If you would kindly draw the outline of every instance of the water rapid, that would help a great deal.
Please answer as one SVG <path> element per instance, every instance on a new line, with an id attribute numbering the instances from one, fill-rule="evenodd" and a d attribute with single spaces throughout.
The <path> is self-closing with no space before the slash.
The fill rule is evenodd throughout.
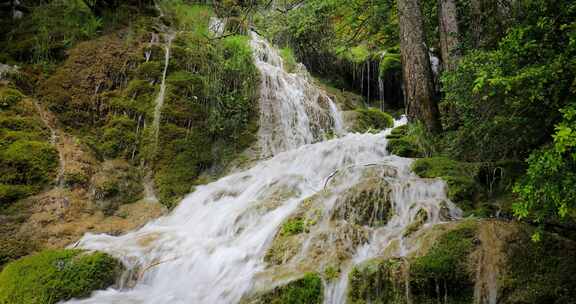
<path id="1" fill-rule="evenodd" d="M 295 73 L 287 73 L 277 50 L 254 33 L 251 42 L 256 65 L 261 75 L 259 143 L 263 159 L 246 170 L 233 173 L 212 183 L 198 187 L 190 194 L 168 215 L 151 222 L 140 229 L 121 236 L 86 234 L 76 245 L 80 248 L 105 251 L 122 260 L 128 269 L 119 287 L 96 292 L 88 299 L 69 301 L 73 303 L 127 304 L 134 303 L 237 303 L 258 284 L 258 275 L 268 270 L 263 258 L 282 224 L 305 200 L 323 193 L 328 186 L 331 192 L 323 202 L 324 215 L 311 237 L 330 230 L 329 215 L 336 208 L 338 196 L 361 182 L 366 169 L 380 165 L 387 173 L 379 176 L 392 186 L 390 196 L 394 214 L 387 224 L 378 228 L 370 228 L 368 241 L 356 247 L 350 265 L 381 254 L 393 242 L 399 244 L 394 251 L 396 255 L 406 255 L 412 248 L 402 243 L 404 233 L 423 208 L 429 215 L 425 225 L 432 225 L 446 218 L 444 212 L 458 217 L 458 210 L 447 200 L 444 183 L 438 180 L 425 180 L 417 178 L 410 170 L 412 160 L 391 155 L 386 149 L 387 131 L 376 134 L 345 133 L 338 108 L 327 95 L 316 87 L 302 67 Z M 344 303 L 348 274 L 344 270 L 339 280 L 325 287 L 325 303 Z M 302 250 L 293 263 L 304 260 L 314 240 L 306 240 Z M 402 119 L 395 124 L 403 124 L 406 120 Z"/>

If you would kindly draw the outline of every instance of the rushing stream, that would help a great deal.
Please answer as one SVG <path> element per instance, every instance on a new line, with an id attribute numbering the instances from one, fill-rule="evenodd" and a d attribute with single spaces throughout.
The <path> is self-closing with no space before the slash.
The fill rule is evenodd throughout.
<path id="1" fill-rule="evenodd" d="M 139 230 L 120 236 L 86 234 L 77 245 L 81 248 L 105 251 L 122 260 L 128 269 L 120 288 L 95 292 L 90 299 L 70 301 L 74 303 L 128 304 L 133 303 L 236 303 L 255 286 L 256 276 L 267 268 L 263 258 L 283 221 L 293 213 L 304 200 L 322 191 L 333 173 L 349 168 L 363 168 L 373 164 L 387 165 L 397 173 L 388 177 L 391 186 L 394 215 L 385 226 L 373 229 L 369 242 L 359 247 L 353 259 L 353 264 L 376 256 L 394 240 L 399 241 L 397 256 L 406 254 L 412 249 L 402 243 L 402 233 L 416 217 L 419 209 L 425 209 L 429 215 L 426 226 L 442 221 L 442 202 L 447 202 L 444 183 L 438 180 L 421 180 L 410 171 L 411 160 L 391 155 L 386 151 L 386 131 L 376 134 L 346 134 L 337 107 L 327 95 L 316 87 L 302 68 L 296 73 L 285 73 L 278 51 L 254 33 L 251 44 L 256 64 L 261 74 L 259 145 L 263 159 L 247 170 L 234 173 L 215 182 L 199 187 L 189 195 L 168 215 L 149 223 Z M 343 272 L 340 280 L 325 287 L 325 303 L 344 303 L 348 273 Z M 344 178 L 333 182 L 336 194 L 360 182 L 361 172 L 352 172 Z M 458 210 L 448 201 L 445 207 L 452 216 L 458 216 Z M 331 209 L 331 201 L 326 201 L 326 209 Z M 395 124 L 405 123 L 403 118 Z"/>

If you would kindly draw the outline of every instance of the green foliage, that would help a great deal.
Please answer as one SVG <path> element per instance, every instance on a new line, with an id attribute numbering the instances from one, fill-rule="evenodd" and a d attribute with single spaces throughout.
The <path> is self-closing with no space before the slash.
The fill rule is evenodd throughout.
<path id="1" fill-rule="evenodd" d="M 298 63 L 296 58 L 292 49 L 288 47 L 283 47 L 285 48 L 280 49 L 280 54 L 283 60 L 284 68 L 286 71 L 290 73 L 295 71 L 295 67 L 296 68 Z"/>
<path id="2" fill-rule="evenodd" d="M 210 17 L 213 13 L 211 7 L 206 5 L 191 5 L 182 0 L 166 0 L 161 2 L 161 5 L 166 15 L 165 19 L 172 21 L 172 27 L 178 30 L 183 31 L 191 32 L 197 35 L 208 35 L 208 28 Z"/>
<path id="3" fill-rule="evenodd" d="M 412 166 L 412 170 L 418 175 L 423 178 L 442 178 L 448 185 L 448 197 L 466 211 L 472 207 L 472 203 L 481 190 L 476 179 L 480 166 L 473 163 L 465 163 L 456 161 L 443 157 L 417 159 Z"/>
<path id="4" fill-rule="evenodd" d="M 529 165 L 525 178 L 517 184 L 514 190 L 520 197 L 520 202 L 514 205 L 514 213 L 521 218 L 531 218 L 540 223 L 552 219 L 558 218 L 562 220 L 576 219 L 576 105 L 572 104 L 562 110 L 563 118 L 562 122 L 556 126 L 556 131 L 553 136 L 554 140 L 552 144 L 540 150 L 533 152 L 527 161 Z"/>
<path id="5" fill-rule="evenodd" d="M 281 234 L 285 236 L 289 236 L 299 234 L 306 231 L 307 225 L 304 219 L 300 218 L 293 218 L 289 219 L 282 225 L 281 230 Z"/>
<path id="6" fill-rule="evenodd" d="M 444 99 L 441 104 L 444 127 L 449 131 L 448 149 L 451 155 L 459 159 L 471 161 L 493 161 L 503 159 L 523 159 L 535 148 L 548 141 L 554 125 L 559 119 L 558 110 L 574 98 L 573 80 L 576 74 L 576 46 L 573 42 L 575 5 L 566 1 L 553 1 L 535 0 L 514 3 L 516 10 L 522 14 L 515 22 L 515 26 L 509 29 L 495 49 L 472 51 L 461 60 L 456 71 L 444 73 L 443 80 Z"/>
<path id="7" fill-rule="evenodd" d="M 356 109 L 357 117 L 356 122 L 353 131 L 358 132 L 378 132 L 382 130 L 393 126 L 394 120 L 390 115 L 377 109 L 373 108 L 368 108 L 364 109 Z"/>
<path id="8" fill-rule="evenodd" d="M 0 274 L 0 303 L 5 304 L 21 303 L 26 304 L 50 304 L 76 297 L 86 297 L 94 290 L 106 288 L 112 284 L 120 273 L 121 267 L 120 263 L 105 253 L 85 253 L 79 250 L 48 250 L 35 255 L 26 257 L 8 264 Z"/>
<path id="9" fill-rule="evenodd" d="M 254 301 L 249 303 L 256 303 L 287 304 L 317 304 L 322 303 L 323 295 L 323 288 L 322 281 L 318 274 L 312 273 L 306 273 L 303 277 L 287 284 L 276 288 L 270 292 L 260 296 Z"/>

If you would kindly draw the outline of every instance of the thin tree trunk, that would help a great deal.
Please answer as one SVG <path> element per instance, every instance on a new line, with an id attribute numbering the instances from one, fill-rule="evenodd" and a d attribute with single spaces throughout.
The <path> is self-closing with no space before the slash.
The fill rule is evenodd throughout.
<path id="1" fill-rule="evenodd" d="M 443 62 L 443 67 L 445 71 L 450 71 L 454 69 L 460 56 L 458 48 L 459 48 L 459 32 L 457 16 L 457 9 L 454 0 L 439 0 L 438 4 L 439 8 L 439 12 L 440 40 L 441 54 Z"/>
<path id="2" fill-rule="evenodd" d="M 482 46 L 482 41 L 481 39 L 483 30 L 482 23 L 482 0 L 472 0 L 470 5 L 471 23 L 471 31 L 473 43 L 473 47 L 477 48 Z"/>
<path id="3" fill-rule="evenodd" d="M 400 43 L 403 72 L 404 87 L 406 98 L 406 106 L 409 119 L 413 121 L 417 120 L 423 122 L 429 131 L 435 133 L 440 132 L 442 128 L 440 123 L 438 107 L 434 99 L 434 89 L 432 73 L 430 65 L 430 60 L 425 42 L 422 14 L 419 5 L 418 0 L 398 0 L 398 10 L 400 29 Z"/>

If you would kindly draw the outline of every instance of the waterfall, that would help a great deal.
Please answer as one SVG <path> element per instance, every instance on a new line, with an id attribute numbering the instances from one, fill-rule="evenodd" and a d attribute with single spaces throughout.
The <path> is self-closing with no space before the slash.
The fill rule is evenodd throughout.
<path id="1" fill-rule="evenodd" d="M 257 34 L 252 34 L 251 45 L 257 67 L 261 75 L 259 143 L 263 159 L 248 169 L 231 174 L 207 185 L 199 186 L 190 194 L 168 215 L 153 221 L 138 230 L 119 236 L 87 233 L 76 245 L 81 248 L 104 251 L 120 259 L 128 269 L 120 288 L 111 288 L 93 293 L 88 299 L 70 301 L 70 303 L 155 303 L 236 303 L 257 285 L 257 276 L 267 269 L 264 257 L 282 223 L 307 199 L 325 192 L 326 185 L 330 183 L 334 196 L 325 202 L 325 213 L 334 208 L 334 200 L 339 194 L 362 182 L 363 172 L 375 164 L 384 165 L 395 173 L 385 177 L 391 186 L 394 215 L 385 226 L 372 229 L 369 242 L 358 247 L 351 265 L 380 254 L 393 241 L 401 242 L 396 254 L 402 256 L 411 251 L 411 246 L 402 244 L 403 233 L 422 208 L 430 214 L 425 225 L 441 222 L 443 201 L 455 217 L 459 212 L 446 198 L 445 185 L 442 181 L 418 179 L 410 170 L 412 160 L 391 155 L 386 149 L 388 130 L 377 134 L 344 133 L 338 108 L 326 94 L 314 86 L 304 69 L 292 74 L 285 72 L 279 52 Z M 344 303 L 348 274 L 344 271 L 337 283 L 326 286 L 325 299 L 327 303 Z M 336 172 L 345 172 L 345 177 L 335 178 Z M 403 118 L 395 123 L 399 125 L 407 121 Z M 330 134 L 340 135 L 327 141 Z M 321 224 L 321 229 L 329 229 L 329 225 Z"/>
<path id="2" fill-rule="evenodd" d="M 255 61 L 262 78 L 260 90 L 260 128 L 258 134 L 263 156 L 266 157 L 304 145 L 320 141 L 326 136 L 329 130 L 339 134 L 343 134 L 342 119 L 333 102 L 325 93 L 317 88 L 312 82 L 309 75 L 301 64 L 297 73 L 288 73 L 284 70 L 282 58 L 277 50 L 255 33 L 252 33 L 251 45 L 253 49 Z"/>

